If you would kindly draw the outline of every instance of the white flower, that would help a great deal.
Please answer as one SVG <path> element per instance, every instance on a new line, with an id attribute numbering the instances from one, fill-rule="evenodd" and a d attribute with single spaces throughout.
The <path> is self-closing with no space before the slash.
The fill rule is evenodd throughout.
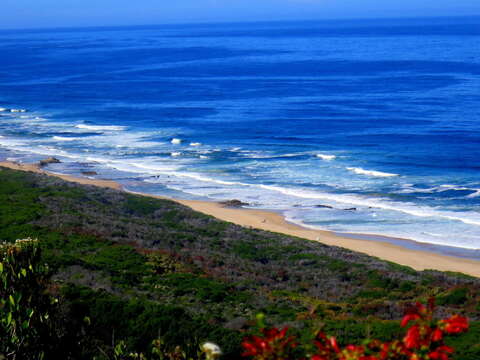
<path id="1" fill-rule="evenodd" d="M 207 360 L 215 359 L 219 357 L 222 353 L 222 352 L 219 346 L 215 344 L 210 342 L 207 342 L 201 345 L 201 349 L 206 355 Z"/>

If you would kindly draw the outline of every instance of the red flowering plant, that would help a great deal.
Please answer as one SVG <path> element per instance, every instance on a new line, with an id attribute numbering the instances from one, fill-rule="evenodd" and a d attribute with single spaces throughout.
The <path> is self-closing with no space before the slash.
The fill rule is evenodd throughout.
<path id="1" fill-rule="evenodd" d="M 449 360 L 454 349 L 445 345 L 444 340 L 445 336 L 466 332 L 468 328 L 468 319 L 457 314 L 445 319 L 437 321 L 433 319 L 434 302 L 432 298 L 427 305 L 417 303 L 407 311 L 401 323 L 401 327 L 408 327 L 405 335 L 402 339 L 389 342 L 384 342 L 377 340 L 366 340 L 360 345 L 349 345 L 343 348 L 339 346 L 335 337 L 328 336 L 323 333 L 318 333 L 314 340 L 315 352 L 306 356 L 302 359 L 321 360 Z M 262 329 L 263 336 L 254 336 L 246 339 L 242 344 L 245 350 L 244 356 L 250 357 L 254 360 L 270 360 L 295 359 L 294 350 L 297 346 L 295 337 L 287 335 L 287 329 L 279 330 L 274 328 L 269 330 Z"/>
<path id="2" fill-rule="evenodd" d="M 285 360 L 295 358 L 294 352 L 297 346 L 294 336 L 287 335 L 288 331 L 287 327 L 280 330 L 276 328 L 267 329 L 264 325 L 263 318 L 264 318 L 263 314 L 258 314 L 257 318 L 260 336 L 254 335 L 244 340 L 242 344 L 244 351 L 242 356 L 251 358 L 257 360 Z"/>

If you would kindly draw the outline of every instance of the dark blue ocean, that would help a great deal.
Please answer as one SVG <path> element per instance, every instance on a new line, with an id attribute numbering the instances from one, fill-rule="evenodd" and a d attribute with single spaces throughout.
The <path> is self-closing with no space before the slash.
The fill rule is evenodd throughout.
<path id="1" fill-rule="evenodd" d="M 282 211 L 290 221 L 313 227 L 341 232 L 388 235 L 428 243 L 474 249 L 480 249 L 480 17 L 464 18 L 256 23 L 10 31 L 0 32 L 0 158 L 26 162 L 54 155 L 64 163 L 48 167 L 54 172 L 76 174 L 95 171 L 94 177 L 118 179 L 129 190 L 193 199 L 239 199 L 259 208 Z"/>

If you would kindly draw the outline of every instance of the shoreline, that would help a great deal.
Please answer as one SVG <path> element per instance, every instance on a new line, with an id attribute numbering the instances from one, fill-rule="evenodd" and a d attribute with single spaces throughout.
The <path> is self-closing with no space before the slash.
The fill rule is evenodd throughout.
<path id="1" fill-rule="evenodd" d="M 228 208 L 219 203 L 199 200 L 184 200 L 155 195 L 140 193 L 134 193 L 143 196 L 174 201 L 197 211 L 214 217 L 221 220 L 231 222 L 241 226 L 279 233 L 320 242 L 325 245 L 342 247 L 353 251 L 362 253 L 419 270 L 429 269 L 443 271 L 459 272 L 480 278 L 480 261 L 435 253 L 430 251 L 412 249 L 395 244 L 404 241 L 413 241 L 393 238 L 389 241 L 363 239 L 361 234 L 353 234 L 343 235 L 323 230 L 314 230 L 288 222 L 281 214 L 271 211 L 242 208 Z M 129 192 L 121 184 L 111 180 L 90 179 L 68 175 L 56 174 L 43 169 L 35 164 L 23 164 L 7 161 L 1 161 L 0 166 L 15 170 L 32 172 L 60 178 L 64 180 L 85 185 L 90 185 Z"/>

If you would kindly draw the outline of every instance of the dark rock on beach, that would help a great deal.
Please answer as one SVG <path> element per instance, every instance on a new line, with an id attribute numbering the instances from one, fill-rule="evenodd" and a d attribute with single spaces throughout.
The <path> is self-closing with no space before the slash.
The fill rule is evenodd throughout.
<path id="1" fill-rule="evenodd" d="M 39 161 L 39 165 L 42 167 L 47 165 L 50 164 L 56 163 L 60 163 L 62 162 L 58 159 L 54 157 L 50 157 L 43 160 Z"/>
<path id="2" fill-rule="evenodd" d="M 234 207 L 236 208 L 244 206 L 248 206 L 249 204 L 236 199 L 231 199 L 233 200 L 228 200 L 220 202 L 220 204 L 226 207 Z"/>

